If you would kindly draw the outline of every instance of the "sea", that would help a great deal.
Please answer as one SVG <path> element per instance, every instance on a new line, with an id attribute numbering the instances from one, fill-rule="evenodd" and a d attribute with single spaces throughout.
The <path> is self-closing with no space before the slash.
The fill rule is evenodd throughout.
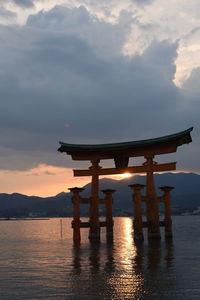
<path id="1" fill-rule="evenodd" d="M 145 231 L 145 242 L 135 243 L 133 237 L 133 222 L 131 218 L 127 217 L 114 218 L 114 234 L 113 239 L 106 240 L 105 228 L 101 229 L 101 241 L 90 242 L 88 238 L 88 229 L 83 228 L 81 232 L 81 244 L 75 245 L 72 239 L 71 218 L 54 218 L 47 220 L 6 220 L 0 222 L 0 300 L 41 299 L 69 300 L 82 299 L 88 300 L 103 299 L 121 299 L 184 300 L 200 299 L 200 216 L 173 216 L 173 240 L 165 240 L 162 228 L 162 240 L 148 242 Z"/>

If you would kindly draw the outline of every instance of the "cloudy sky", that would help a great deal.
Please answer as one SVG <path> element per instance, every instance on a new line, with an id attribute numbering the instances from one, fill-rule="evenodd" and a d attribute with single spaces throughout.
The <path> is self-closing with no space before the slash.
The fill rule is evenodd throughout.
<path id="1" fill-rule="evenodd" d="M 45 196 L 58 193 L 70 186 L 85 184 L 88 178 L 73 179 L 71 168 L 79 166 L 65 155 L 57 152 L 59 140 L 72 143 L 106 143 L 151 138 L 178 132 L 194 126 L 192 134 L 193 143 L 181 147 L 176 154 L 162 157 L 160 161 L 178 160 L 178 171 L 200 172 L 199 148 L 200 144 L 199 132 L 200 118 L 200 5 L 199 0 L 125 0 L 121 1 L 113 0 L 81 0 L 0 0 L 0 158 L 0 192 L 18 192 Z"/>

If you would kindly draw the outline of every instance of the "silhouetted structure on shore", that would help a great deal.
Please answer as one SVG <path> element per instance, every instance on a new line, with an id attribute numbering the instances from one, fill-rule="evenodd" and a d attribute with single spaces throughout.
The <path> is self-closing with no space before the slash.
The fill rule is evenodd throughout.
<path id="1" fill-rule="evenodd" d="M 104 175 L 108 175 L 128 173 L 146 173 L 146 195 L 142 197 L 141 191 L 144 186 L 139 184 L 129 185 L 133 192 L 134 208 L 134 237 L 139 240 L 143 240 L 143 227 L 148 227 L 148 239 L 160 239 L 160 226 L 165 226 L 165 237 L 172 237 L 170 202 L 170 191 L 174 188 L 167 186 L 160 187 L 164 194 L 160 197 L 157 197 L 154 181 L 154 172 L 160 172 L 176 170 L 176 162 L 159 164 L 154 161 L 154 156 L 164 154 L 176 152 L 178 146 L 192 142 L 190 132 L 194 129 L 192 127 L 184 131 L 170 135 L 153 139 L 144 140 L 129 142 L 109 144 L 91 145 L 85 145 L 71 144 L 60 142 L 61 145 L 58 151 L 71 155 L 73 160 L 79 160 L 90 161 L 92 165 L 86 170 L 74 170 L 74 176 L 92 176 L 91 187 L 91 196 L 88 198 L 84 198 L 79 195 L 84 189 L 75 187 L 70 189 L 73 194 L 72 199 L 74 210 L 74 218 L 72 222 L 74 241 L 79 241 L 81 237 L 80 234 L 80 228 L 85 227 L 90 227 L 89 236 L 91 239 L 100 237 L 100 227 L 106 226 L 107 232 L 107 236 L 112 236 L 113 230 L 112 205 L 114 190 L 103 190 L 105 197 L 102 199 L 99 198 L 99 176 Z M 89 217 L 89 222 L 81 222 L 80 217 L 80 204 L 90 204 Z M 140 157 L 142 156 L 146 159 L 142 166 L 128 166 L 129 157 Z M 104 159 L 114 159 L 115 164 L 115 168 L 102 168 L 98 163 Z M 105 222 L 99 222 L 99 204 L 106 204 L 106 218 Z M 164 202 L 165 208 L 165 216 L 164 221 L 159 221 L 158 202 Z M 147 222 L 142 222 L 141 203 L 143 200 L 146 204 L 146 214 Z"/>

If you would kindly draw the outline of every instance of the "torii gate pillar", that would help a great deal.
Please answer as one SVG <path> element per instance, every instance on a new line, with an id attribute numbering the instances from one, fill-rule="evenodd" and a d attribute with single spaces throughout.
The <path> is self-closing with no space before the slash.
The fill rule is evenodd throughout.
<path id="1" fill-rule="evenodd" d="M 153 238 L 160 239 L 160 235 L 159 216 L 158 205 L 154 180 L 153 169 L 155 162 L 154 164 L 153 159 L 154 155 L 146 157 L 147 161 L 146 160 L 145 164 L 147 168 L 146 183 L 146 195 L 147 199 L 146 208 L 147 209 L 146 213 L 147 221 L 148 233 L 148 237 L 149 239 Z"/>
<path id="2" fill-rule="evenodd" d="M 91 189 L 90 209 L 89 216 L 90 227 L 89 234 L 89 238 L 100 238 L 100 232 L 99 213 L 98 203 L 99 197 L 99 174 L 98 176 L 99 171 L 101 168 L 99 165 L 99 160 L 92 160 L 92 165 L 90 168 L 92 174 Z"/>

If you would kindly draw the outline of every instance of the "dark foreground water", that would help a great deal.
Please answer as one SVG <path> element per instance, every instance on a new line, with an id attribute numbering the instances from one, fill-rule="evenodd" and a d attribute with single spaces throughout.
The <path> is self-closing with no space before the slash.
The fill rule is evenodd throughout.
<path id="1" fill-rule="evenodd" d="M 148 243 L 145 239 L 144 244 L 136 245 L 133 240 L 132 231 L 132 220 L 128 218 L 115 218 L 115 229 L 113 242 L 106 242 L 105 233 L 103 229 L 100 243 L 90 243 L 87 237 L 88 229 L 82 229 L 82 241 L 79 247 L 72 246 L 72 233 L 70 225 L 71 219 L 62 219 L 63 232 L 61 238 L 60 219 L 21 221 L 0 221 L 0 299 L 59 299 L 154 299 L 182 299 L 200 299 L 200 217 L 196 216 L 173 217 L 174 238 L 172 242 L 166 242 L 163 237 L 161 241 Z"/>

